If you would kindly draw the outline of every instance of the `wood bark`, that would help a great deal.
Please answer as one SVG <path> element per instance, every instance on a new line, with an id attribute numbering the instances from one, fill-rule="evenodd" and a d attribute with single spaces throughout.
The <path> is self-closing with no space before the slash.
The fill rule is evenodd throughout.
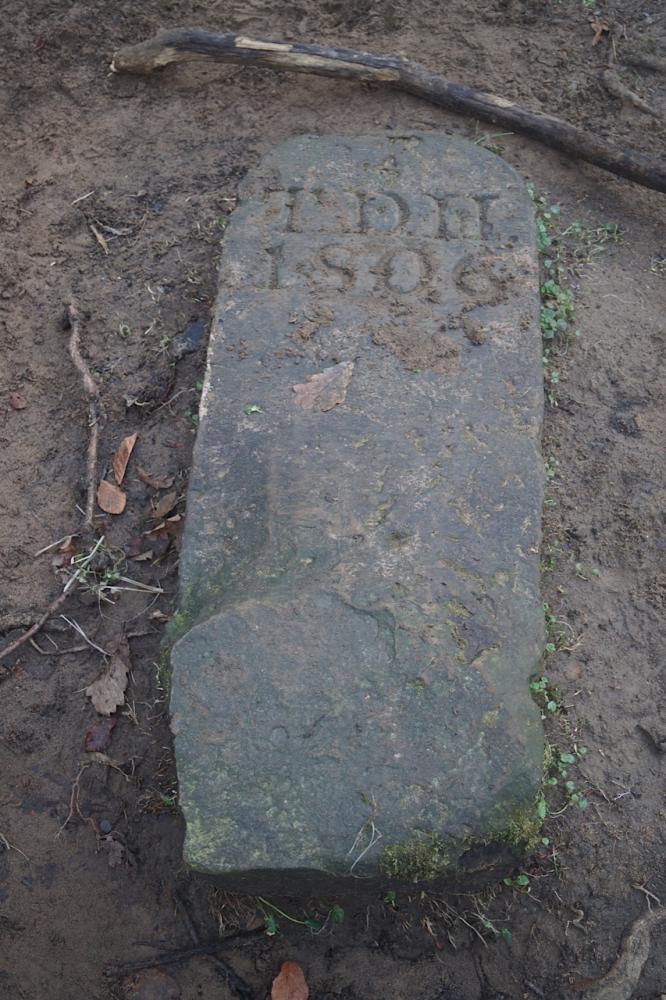
<path id="1" fill-rule="evenodd" d="M 259 40 L 231 34 L 216 34 L 200 29 L 177 29 L 162 32 L 150 40 L 122 48 L 115 53 L 111 67 L 113 71 L 146 74 L 171 63 L 189 60 L 211 60 L 378 83 L 416 96 L 433 104 L 458 113 L 470 115 L 506 130 L 522 133 L 574 158 L 585 161 L 643 186 L 666 193 L 666 157 L 654 158 L 616 146 L 567 122 L 546 114 L 526 109 L 502 97 L 480 91 L 448 80 L 417 63 L 393 56 L 380 56 L 358 51 L 311 44 Z"/>

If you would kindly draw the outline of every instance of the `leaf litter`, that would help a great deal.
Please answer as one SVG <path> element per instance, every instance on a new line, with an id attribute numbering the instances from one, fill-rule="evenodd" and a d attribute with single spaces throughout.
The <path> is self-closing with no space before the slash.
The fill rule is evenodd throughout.
<path id="1" fill-rule="evenodd" d="M 125 493 L 116 485 L 106 480 L 102 480 L 98 486 L 97 495 L 97 501 L 100 508 L 106 513 L 117 515 L 121 514 L 125 509 L 127 498 Z"/>
<path id="2" fill-rule="evenodd" d="M 86 729 L 84 739 L 84 748 L 86 752 L 93 753 L 99 753 L 107 750 L 110 745 L 113 730 L 117 723 L 116 717 L 106 717 L 96 721 L 95 723 Z"/>
<path id="3" fill-rule="evenodd" d="M 173 485 L 175 476 L 154 476 L 140 466 L 137 466 L 137 475 L 141 482 L 148 487 L 157 490 L 168 489 Z"/>
<path id="4" fill-rule="evenodd" d="M 303 971 L 299 965 L 292 961 L 285 961 L 272 985 L 271 1000 L 309 1000 L 309 991 Z"/>
<path id="5" fill-rule="evenodd" d="M 112 466 L 117 485 L 121 485 L 124 478 L 128 462 L 139 435 L 135 432 L 122 440 L 112 460 Z"/>
<path id="6" fill-rule="evenodd" d="M 174 491 L 162 496 L 153 509 L 152 516 L 157 520 L 162 520 L 173 510 L 178 500 L 178 493 Z"/>
<path id="7" fill-rule="evenodd" d="M 85 691 L 97 712 L 105 716 L 110 716 L 120 706 L 124 704 L 129 672 L 131 668 L 129 644 L 126 634 L 122 633 L 108 644 L 110 658 L 102 673 Z"/>

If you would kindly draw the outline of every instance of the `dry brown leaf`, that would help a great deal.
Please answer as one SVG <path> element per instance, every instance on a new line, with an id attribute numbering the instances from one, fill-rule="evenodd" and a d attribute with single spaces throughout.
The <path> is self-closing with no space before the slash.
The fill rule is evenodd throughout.
<path id="1" fill-rule="evenodd" d="M 174 537 L 180 535 L 182 531 L 184 523 L 183 515 L 177 514 L 163 520 L 152 528 L 143 534 L 150 536 L 165 534 Z"/>
<path id="2" fill-rule="evenodd" d="M 126 504 L 126 494 L 116 485 L 108 481 L 104 480 L 100 482 L 97 492 L 97 501 L 99 506 L 104 512 L 116 515 L 120 514 L 124 511 Z"/>
<path id="3" fill-rule="evenodd" d="M 21 410 L 27 408 L 27 402 L 25 398 L 21 393 L 15 392 L 10 395 L 9 400 L 10 406 L 15 410 Z"/>
<path id="4" fill-rule="evenodd" d="M 174 491 L 163 496 L 157 503 L 153 511 L 153 517 L 158 520 L 161 520 L 169 514 L 176 504 L 178 499 L 177 492 Z"/>
<path id="5" fill-rule="evenodd" d="M 301 408 L 326 412 L 345 400 L 348 387 L 351 380 L 354 368 L 354 362 L 343 362 L 326 369 L 321 373 L 310 375 L 305 383 L 294 385 L 292 388 L 296 395 L 296 402 Z"/>
<path id="6" fill-rule="evenodd" d="M 137 466 L 137 476 L 145 485 L 156 490 L 163 489 L 167 489 L 173 485 L 174 480 L 174 476 L 153 476 L 140 466 Z"/>
<path id="7" fill-rule="evenodd" d="M 84 747 L 87 752 L 101 752 L 107 750 L 111 742 L 112 733 L 117 723 L 117 718 L 104 718 L 96 722 L 85 730 Z"/>
<path id="8" fill-rule="evenodd" d="M 93 223 L 89 223 L 90 228 L 98 243 L 102 248 L 107 256 L 109 252 L 107 240 L 105 238 Z"/>
<path id="9" fill-rule="evenodd" d="M 594 35 L 592 42 L 593 47 L 597 45 L 602 40 L 604 33 L 608 33 L 610 29 L 608 24 L 605 21 L 594 20 L 590 22 Z"/>
<path id="10" fill-rule="evenodd" d="M 297 963 L 287 960 L 282 966 L 278 975 L 272 983 L 271 1000 L 308 1000 L 309 991 L 303 971 Z"/>
<path id="11" fill-rule="evenodd" d="M 86 695 L 90 698 L 94 708 L 102 715 L 109 716 L 120 706 L 124 704 L 129 671 L 131 667 L 129 644 L 126 635 L 122 633 L 106 645 L 111 655 L 103 673 L 90 685 L 85 690 Z"/>
<path id="12" fill-rule="evenodd" d="M 139 435 L 135 433 L 124 438 L 121 443 L 112 460 L 112 466 L 115 478 L 118 485 L 122 483 L 130 456 L 137 440 Z"/>

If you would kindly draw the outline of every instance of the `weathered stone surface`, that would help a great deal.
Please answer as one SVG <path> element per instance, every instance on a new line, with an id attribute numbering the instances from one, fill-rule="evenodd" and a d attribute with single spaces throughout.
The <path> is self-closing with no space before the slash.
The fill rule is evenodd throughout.
<path id="1" fill-rule="evenodd" d="M 523 183 L 504 161 L 472 145 L 429 134 L 383 137 L 299 137 L 272 152 L 247 181 L 225 236 L 220 291 L 190 488 L 181 569 L 180 636 L 172 651 L 172 707 L 182 808 L 187 822 L 185 857 L 194 868 L 228 878 L 240 887 L 299 893 L 326 887 L 326 877 L 359 886 L 358 876 L 418 879 L 487 867 L 499 860 L 530 818 L 541 775 L 542 737 L 538 713 L 528 694 L 528 676 L 536 670 L 544 636 L 538 572 L 542 476 L 539 440 L 542 406 L 537 267 L 533 215 Z"/>

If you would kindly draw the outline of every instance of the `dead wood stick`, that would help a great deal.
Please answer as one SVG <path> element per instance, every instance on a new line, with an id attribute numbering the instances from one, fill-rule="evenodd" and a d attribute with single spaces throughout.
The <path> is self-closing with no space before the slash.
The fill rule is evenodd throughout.
<path id="1" fill-rule="evenodd" d="M 49 606 L 37 622 L 7 647 L 0 652 L 0 662 L 12 654 L 25 643 L 29 641 L 43 626 L 48 619 L 62 606 L 76 585 L 62 592 Z"/>
<path id="2" fill-rule="evenodd" d="M 657 191 L 666 192 L 666 164 L 663 157 L 654 158 L 623 149 L 555 117 L 523 108 L 504 98 L 452 82 L 416 63 L 395 56 L 379 56 L 363 52 L 311 44 L 258 40 L 231 34 L 216 34 L 200 29 L 178 29 L 161 32 L 150 40 L 121 48 L 114 54 L 111 71 L 148 75 L 156 68 L 175 62 L 207 59 L 379 83 L 411 94 L 454 112 L 469 114 L 503 128 L 522 133 L 574 158 L 582 160 Z"/>
<path id="3" fill-rule="evenodd" d="M 620 55 L 620 61 L 625 64 L 655 72 L 666 74 L 666 58 L 661 58 L 648 53 L 643 53 L 636 51 L 627 51 L 623 50 Z"/>
<path id="4" fill-rule="evenodd" d="M 612 69 L 607 69 L 601 73 L 601 80 L 606 90 L 613 96 L 635 107 L 639 110 L 653 117 L 658 119 L 662 117 L 661 113 L 646 102 L 637 94 L 626 86 L 620 79 L 617 73 Z"/>
<path id="5" fill-rule="evenodd" d="M 86 468 L 86 501 L 84 527 L 89 530 L 93 528 L 93 523 L 97 473 L 97 462 L 100 413 L 99 390 L 87 363 L 81 355 L 80 344 L 80 320 L 76 302 L 72 299 L 67 308 L 67 317 L 71 331 L 69 343 L 69 352 L 73 362 L 82 379 L 85 392 L 89 402 L 89 435 Z"/>

